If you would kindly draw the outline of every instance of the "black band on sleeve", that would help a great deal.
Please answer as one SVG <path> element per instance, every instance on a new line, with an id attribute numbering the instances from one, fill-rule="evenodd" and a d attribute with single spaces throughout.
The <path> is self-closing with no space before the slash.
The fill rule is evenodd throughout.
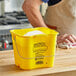
<path id="1" fill-rule="evenodd" d="M 60 2 L 61 1 L 63 0 L 49 0 L 48 5 L 49 6 L 55 5 L 56 4 Z"/>

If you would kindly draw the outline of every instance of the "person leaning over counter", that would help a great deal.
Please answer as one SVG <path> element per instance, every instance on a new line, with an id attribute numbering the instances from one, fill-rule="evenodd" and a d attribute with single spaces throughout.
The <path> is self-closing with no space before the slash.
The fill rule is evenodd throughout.
<path id="1" fill-rule="evenodd" d="M 28 18 L 31 24 L 35 27 L 48 27 L 54 29 L 56 29 L 60 34 L 58 37 L 57 43 L 63 43 L 61 42 L 71 43 L 75 43 L 76 41 L 76 0 L 25 0 L 22 7 Z M 48 3 L 48 7 L 46 11 L 46 13 L 44 19 L 44 21 L 39 10 L 39 6 L 44 2 L 44 3 Z"/>

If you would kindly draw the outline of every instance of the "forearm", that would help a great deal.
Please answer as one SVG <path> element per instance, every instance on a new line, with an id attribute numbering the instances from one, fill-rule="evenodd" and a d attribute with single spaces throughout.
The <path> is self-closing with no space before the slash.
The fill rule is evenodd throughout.
<path id="1" fill-rule="evenodd" d="M 27 16 L 29 20 L 32 25 L 32 26 L 37 27 L 47 27 L 43 19 L 39 10 L 39 4 L 38 6 L 35 2 L 34 4 L 34 0 L 31 6 L 30 2 L 29 4 L 26 4 L 26 2 L 24 2 L 23 7 L 23 9 Z"/>

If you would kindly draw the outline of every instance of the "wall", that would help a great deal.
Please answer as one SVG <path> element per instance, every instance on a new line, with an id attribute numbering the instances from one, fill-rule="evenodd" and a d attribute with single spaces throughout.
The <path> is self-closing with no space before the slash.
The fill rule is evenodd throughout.
<path id="1" fill-rule="evenodd" d="M 18 11 L 22 11 L 22 5 L 24 1 L 25 0 L 5 0 L 5 11 L 7 12 Z"/>

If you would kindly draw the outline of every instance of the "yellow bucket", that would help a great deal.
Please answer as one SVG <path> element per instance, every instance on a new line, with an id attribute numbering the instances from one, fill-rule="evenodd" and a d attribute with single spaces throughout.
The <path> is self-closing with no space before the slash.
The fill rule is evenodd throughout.
<path id="1" fill-rule="evenodd" d="M 20 29 L 12 30 L 10 31 L 12 35 L 13 46 L 14 50 L 15 64 L 21 68 L 22 69 L 29 70 L 37 68 L 52 67 L 54 66 L 55 50 L 56 48 L 56 41 L 58 32 L 55 31 L 48 28 L 43 27 L 39 27 L 37 28 L 32 28 L 24 29 Z M 34 31 L 37 30 L 44 32 L 42 33 L 46 33 L 41 35 L 28 36 L 24 36 L 24 34 L 27 34 L 25 33 L 32 31 Z"/>

